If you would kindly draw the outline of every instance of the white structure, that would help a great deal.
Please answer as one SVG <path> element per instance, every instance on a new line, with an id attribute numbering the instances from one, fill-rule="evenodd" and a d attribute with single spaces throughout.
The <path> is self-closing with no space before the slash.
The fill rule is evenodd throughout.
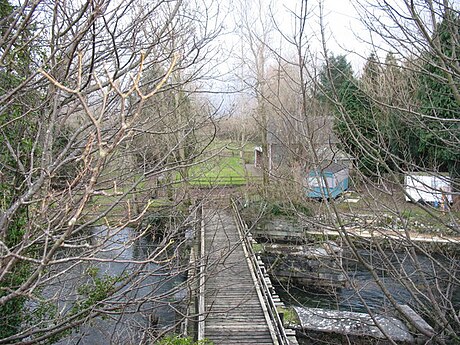
<path id="1" fill-rule="evenodd" d="M 440 204 L 447 202 L 452 203 L 452 189 L 449 175 L 444 175 L 425 173 L 411 173 L 405 176 L 405 181 L 406 201 L 411 201 L 412 199 L 417 202 L 420 201 Z"/>

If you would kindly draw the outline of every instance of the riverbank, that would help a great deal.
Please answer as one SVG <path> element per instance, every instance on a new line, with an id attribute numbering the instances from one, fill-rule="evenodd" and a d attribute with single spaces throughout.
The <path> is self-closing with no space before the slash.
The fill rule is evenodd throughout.
<path id="1" fill-rule="evenodd" d="M 252 233 L 259 242 L 256 246 L 260 251 L 278 294 L 287 307 L 316 308 L 327 311 L 355 312 L 376 315 L 398 315 L 397 306 L 407 305 L 415 310 L 433 328 L 442 327 L 433 306 L 440 302 L 451 313 L 456 313 L 460 307 L 460 289 L 456 279 L 460 271 L 460 263 L 457 258 L 460 241 L 460 237 L 426 226 L 419 221 L 405 216 L 399 217 L 382 212 L 377 214 L 364 213 L 340 214 L 340 222 L 336 218 L 303 213 L 292 207 L 275 211 L 259 201 L 255 206 L 247 203 L 248 211 L 243 211 L 249 221 Z M 322 280 L 321 275 L 325 269 L 339 277 L 343 276 L 344 286 L 337 287 L 337 279 Z M 339 250 L 326 252 L 324 246 L 333 243 Z M 411 334 L 421 336 L 421 330 L 410 330 Z M 450 339 L 453 333 L 446 332 L 445 339 Z M 304 344 L 317 344 L 310 339 Z M 268 209 L 272 213 L 262 213 Z M 365 341 L 356 344 L 369 344 Z"/>

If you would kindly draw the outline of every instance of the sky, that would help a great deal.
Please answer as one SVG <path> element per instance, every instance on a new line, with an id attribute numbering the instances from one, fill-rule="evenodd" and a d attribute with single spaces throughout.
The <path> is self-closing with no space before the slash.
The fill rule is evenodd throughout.
<path id="1" fill-rule="evenodd" d="M 322 0 L 323 10 L 323 23 L 325 30 L 325 37 L 328 53 L 341 54 L 345 54 L 357 73 L 363 66 L 366 60 L 362 57 L 368 56 L 370 52 L 368 45 L 363 43 L 363 39 L 368 41 L 368 32 L 360 20 L 354 4 L 357 1 L 349 0 Z M 323 46 L 321 41 L 320 28 L 320 11 L 318 1 L 308 1 L 312 10 L 311 19 L 309 20 L 311 36 L 312 37 L 310 45 L 313 52 L 317 51 L 319 56 L 323 56 Z M 286 22 L 292 21 L 292 16 L 286 19 Z M 294 6 L 298 1 L 293 0 Z"/>
<path id="2" fill-rule="evenodd" d="M 368 40 L 368 34 L 360 20 L 353 4 L 353 0 L 323 0 L 323 23 L 326 29 L 326 41 L 328 53 L 341 54 L 346 54 L 348 59 L 351 63 L 355 73 L 359 73 L 365 62 L 365 57 L 370 54 L 369 48 L 360 39 Z M 219 68 L 224 76 L 216 88 L 226 91 L 233 89 L 237 82 L 232 74 L 236 71 L 240 72 L 241 56 L 247 53 L 250 59 L 250 52 L 241 50 L 241 38 L 235 31 L 239 24 L 238 20 L 238 8 L 235 1 L 232 5 L 222 9 L 224 30 L 224 34 L 215 42 L 223 52 L 221 64 Z M 276 24 L 286 37 L 293 37 L 295 30 L 295 21 L 292 12 L 299 12 L 300 0 L 262 0 L 262 13 L 258 12 L 259 8 L 253 5 L 258 1 L 246 0 L 251 8 L 244 8 L 244 10 L 260 19 L 256 19 L 259 23 L 271 15 L 275 18 Z M 306 31 L 310 48 L 320 63 L 323 59 L 323 49 L 320 32 L 320 14 L 318 0 L 308 1 L 309 11 L 308 29 Z M 293 47 L 285 44 L 276 29 L 271 32 L 270 45 L 278 49 L 282 45 L 282 54 L 286 57 L 295 55 Z M 225 108 L 229 107 L 232 101 L 232 96 L 225 96 L 224 104 Z M 215 84 L 212 89 L 216 89 Z"/>

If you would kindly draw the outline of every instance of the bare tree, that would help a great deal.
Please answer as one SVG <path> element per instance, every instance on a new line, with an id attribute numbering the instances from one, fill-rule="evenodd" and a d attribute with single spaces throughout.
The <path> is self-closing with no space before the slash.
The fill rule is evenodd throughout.
<path id="1" fill-rule="evenodd" d="M 386 272 L 403 283 L 413 298 L 416 309 L 430 321 L 434 327 L 436 335 L 424 334 L 440 343 L 456 341 L 459 327 L 454 290 L 458 289 L 458 265 L 455 254 L 456 242 L 452 243 L 452 249 L 439 252 L 411 240 L 421 231 L 414 218 L 404 216 L 406 206 L 400 200 L 405 191 L 400 177 L 415 171 L 438 174 L 444 171 L 449 173 L 454 199 L 458 193 L 457 183 L 458 177 L 458 94 L 459 66 L 452 54 L 457 50 L 459 39 L 458 7 L 452 2 L 433 3 L 429 1 L 407 2 L 392 5 L 386 2 L 370 3 L 360 2 L 356 8 L 370 32 L 381 42 L 380 46 L 373 45 L 373 51 L 393 52 L 400 64 L 393 63 L 390 56 L 386 61 L 384 78 L 395 78 L 397 73 L 406 80 L 380 86 L 380 96 L 366 88 L 357 85 L 372 106 L 372 111 L 367 113 L 371 127 L 377 132 L 376 136 L 369 135 L 369 126 L 358 122 L 363 117 L 352 117 L 344 101 L 334 98 L 338 103 L 342 120 L 348 123 L 354 137 L 348 144 L 358 144 L 362 153 L 370 156 L 377 166 L 376 172 L 385 182 L 375 187 L 384 192 L 372 201 L 376 208 L 383 209 L 401 222 L 402 234 L 398 237 L 408 247 L 397 252 L 384 252 L 379 249 L 379 257 Z M 430 207 L 420 205 L 420 211 L 413 211 L 433 228 L 445 234 L 459 235 L 458 218 L 451 212 L 440 213 Z M 360 255 L 355 256 L 371 271 L 377 283 L 396 309 L 400 311 L 398 305 L 376 271 L 376 267 Z M 412 260 L 411 269 L 400 262 L 395 266 L 391 260 L 402 253 Z M 365 173 L 361 177 L 368 186 L 371 181 Z M 382 201 L 387 198 L 392 200 L 391 206 Z"/>
<path id="2" fill-rule="evenodd" d="M 404 176 L 416 172 L 428 173 L 438 177 L 448 174 L 454 200 L 458 195 L 458 121 L 458 89 L 460 77 L 457 55 L 459 44 L 459 9 L 455 2 L 405 1 L 396 3 L 384 1 L 356 3 L 356 10 L 370 32 L 369 48 L 370 56 L 360 77 L 353 72 L 346 56 L 332 55 L 326 38 L 328 34 L 324 20 L 322 2 L 319 2 L 319 21 L 311 2 L 303 1 L 292 15 L 296 30 L 293 36 L 283 32 L 283 38 L 296 52 L 296 59 L 279 54 L 278 60 L 284 62 L 273 68 L 282 83 L 273 82 L 271 97 L 264 97 L 291 133 L 307 155 L 297 157 L 303 165 L 308 159 L 311 167 L 321 167 L 325 160 L 334 161 L 342 152 L 355 161 L 353 184 L 359 202 L 355 205 L 333 200 L 323 204 L 307 203 L 316 214 L 316 218 L 298 214 L 307 228 L 319 229 L 342 245 L 345 261 L 365 271 L 384 305 L 379 311 L 367 301 L 363 284 L 343 265 L 343 273 L 364 309 L 373 317 L 378 312 L 392 313 L 408 323 L 414 335 L 435 343 L 452 343 L 458 341 L 459 323 L 458 313 L 459 269 L 457 257 L 459 225 L 458 214 L 448 207 L 441 209 L 412 200 L 407 204 Z M 322 41 L 324 63 L 318 64 L 313 57 L 317 54 L 309 44 L 313 35 L 308 28 L 320 23 L 318 31 Z M 409 303 L 433 328 L 433 332 L 414 322 L 401 305 Z M 327 144 L 332 155 L 325 157 L 315 138 L 315 131 L 321 138 L 329 137 Z M 331 117 L 328 126 L 316 127 L 312 119 L 326 113 Z M 277 85 L 286 92 L 292 89 L 292 96 L 276 92 Z"/>
<path id="3" fill-rule="evenodd" d="M 239 23 L 238 30 L 241 40 L 241 75 L 240 77 L 244 86 L 252 92 L 257 101 L 257 108 L 255 113 L 255 117 L 260 130 L 261 147 L 263 152 L 262 161 L 263 182 L 265 187 L 269 184 L 269 167 L 268 126 L 268 112 L 266 99 L 267 95 L 267 71 L 269 56 L 269 44 L 272 27 L 268 13 L 270 6 L 262 1 L 258 1 L 254 3 L 246 1 L 242 1 L 238 3 L 237 18 L 234 20 Z"/>
<path id="4" fill-rule="evenodd" d="M 151 332 L 159 305 L 184 288 L 172 282 L 183 270 L 173 254 L 172 239 L 177 238 L 182 243 L 181 233 L 191 222 L 187 207 L 177 207 L 166 223 L 161 217 L 151 220 L 150 225 L 137 231 L 128 229 L 139 225 L 152 203 L 150 196 L 160 187 L 152 181 L 191 165 L 200 151 L 194 147 L 190 153 L 183 153 L 194 134 L 209 118 L 206 114 L 196 117 L 197 111 L 181 110 L 180 121 L 170 125 L 185 102 L 194 102 L 192 83 L 206 73 L 206 61 L 212 54 L 206 47 L 219 30 L 209 26 L 217 12 L 205 2 L 131 0 L 120 4 L 107 1 L 26 1 L 14 4 L 1 0 L 0 70 L 2 81 L 0 93 L 1 135 L 1 187 L 4 192 L 0 212 L 0 343 L 32 343 L 70 336 L 78 338 L 90 328 L 90 320 L 102 316 L 114 320 L 106 330 L 111 333 L 111 342 L 126 343 L 127 339 L 138 342 L 156 337 Z M 141 134 L 154 138 L 133 150 L 132 142 Z M 159 238 L 159 244 L 154 246 L 144 242 L 148 233 Z M 133 153 L 149 158 L 149 165 L 137 164 Z M 159 223 L 168 230 L 158 234 L 154 225 Z M 143 314 L 141 320 L 126 316 Z M 169 205 L 176 206 L 181 199 L 174 199 Z M 82 333 L 71 333 L 76 328 L 83 329 Z"/>

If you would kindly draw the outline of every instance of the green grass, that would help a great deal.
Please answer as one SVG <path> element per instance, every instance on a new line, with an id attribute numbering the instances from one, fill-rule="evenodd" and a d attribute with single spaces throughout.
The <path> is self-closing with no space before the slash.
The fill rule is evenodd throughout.
<path id="1" fill-rule="evenodd" d="M 207 151 L 215 153 L 220 151 L 222 155 L 233 156 L 238 157 L 240 156 L 241 144 L 237 142 L 233 142 L 230 140 L 216 140 L 209 146 Z M 243 147 L 243 157 L 246 164 L 254 164 L 254 147 L 259 145 L 252 142 L 247 142 Z"/>
<path id="2" fill-rule="evenodd" d="M 279 314 L 283 314 L 283 323 L 285 327 L 299 326 L 301 323 L 296 311 L 291 307 L 287 308 L 279 307 L 278 306 L 277 311 Z"/>
<path id="3" fill-rule="evenodd" d="M 192 338 L 188 337 L 183 337 L 176 335 L 168 335 L 156 343 L 159 345 L 214 345 L 212 344 L 214 343 L 207 339 L 202 340 L 195 342 Z"/>
<path id="4" fill-rule="evenodd" d="M 194 166 L 189 173 L 190 178 L 189 183 L 193 186 L 224 186 L 228 185 L 235 186 L 240 186 L 246 184 L 245 172 L 240 157 L 236 156 L 232 156 L 228 157 L 216 157 L 202 164 Z"/>
<path id="5" fill-rule="evenodd" d="M 149 211 L 152 211 L 166 207 L 171 206 L 171 201 L 164 197 L 160 197 L 153 199 L 149 198 L 150 191 L 148 181 L 144 180 L 137 185 L 136 190 L 130 190 L 132 182 L 130 181 L 124 185 L 118 185 L 116 190 L 113 188 L 107 188 L 104 190 L 106 194 L 93 195 L 85 207 L 85 214 L 89 215 L 89 217 L 93 217 L 105 211 L 113 205 L 113 207 L 109 212 L 105 218 L 112 221 L 117 221 L 124 218 L 128 215 L 128 202 L 132 213 L 138 206 L 141 209 L 146 206 L 148 200 Z M 142 204 L 138 205 L 133 204 L 134 199 L 135 200 L 143 202 Z M 100 219 L 99 224 L 105 224 L 105 219 Z M 119 201 L 120 197 L 125 194 L 123 198 Z"/>
<path id="6" fill-rule="evenodd" d="M 253 251 L 257 254 L 263 253 L 264 251 L 264 245 L 259 243 L 253 243 L 252 245 Z"/>
<path id="7" fill-rule="evenodd" d="M 213 145 L 214 154 L 219 153 L 205 162 L 191 167 L 189 171 L 189 185 L 197 187 L 234 186 L 241 186 L 246 185 L 249 178 L 249 182 L 257 182 L 260 178 L 251 175 L 247 176 L 243 162 L 240 156 L 240 150 L 237 144 L 233 144 L 229 142 L 220 142 Z M 248 145 L 244 146 L 243 155 L 244 164 L 249 164 L 253 158 L 253 145 Z M 175 180 L 180 181 L 180 177 L 178 174 Z"/>
<path id="8" fill-rule="evenodd" d="M 188 181 L 190 186 L 207 188 L 223 186 L 245 186 L 247 182 L 256 183 L 260 181 L 259 176 L 246 176 L 244 164 L 253 164 L 254 157 L 253 150 L 255 145 L 251 142 L 243 146 L 243 161 L 240 156 L 241 148 L 240 144 L 229 140 L 215 140 L 198 160 L 202 161 L 206 156 L 210 158 L 202 163 L 192 166 L 188 172 Z M 149 193 L 155 189 L 163 191 L 163 187 L 154 185 L 148 178 L 143 179 L 142 175 L 127 171 L 126 176 L 121 176 L 118 167 L 123 157 L 114 157 L 111 165 L 105 168 L 100 180 L 104 182 L 98 188 L 105 187 L 105 195 L 93 195 L 90 201 L 85 208 L 85 213 L 91 217 L 104 211 L 110 206 L 115 204 L 107 216 L 107 218 L 115 220 L 122 218 L 128 210 L 128 199 L 131 203 L 129 207 L 134 207 L 132 202 L 135 197 L 138 201 L 146 201 Z M 171 203 L 163 195 L 156 199 L 150 200 L 149 211 L 167 206 Z M 176 170 L 175 179 L 177 185 L 172 187 L 180 187 L 183 182 L 178 170 Z M 128 190 L 136 180 L 141 180 L 135 190 Z M 119 193 L 127 193 L 121 202 L 116 203 L 120 197 Z M 113 180 L 119 181 L 116 192 L 112 185 Z"/>

